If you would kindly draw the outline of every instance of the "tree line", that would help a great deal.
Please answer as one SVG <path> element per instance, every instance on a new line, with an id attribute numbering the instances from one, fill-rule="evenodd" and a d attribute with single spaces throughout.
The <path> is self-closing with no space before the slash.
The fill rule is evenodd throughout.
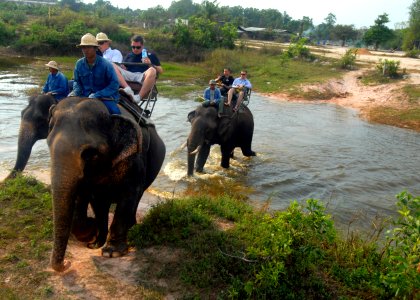
<path id="1" fill-rule="evenodd" d="M 282 13 L 274 9 L 265 9 L 219 6 L 216 1 L 203 1 L 200 5 L 189 0 L 173 1 L 168 9 L 158 6 L 144 10 L 123 9 L 112 6 L 108 1 L 98 0 L 92 4 L 86 4 L 77 0 L 66 0 L 56 1 L 50 0 L 51 5 L 30 3 L 14 2 L 0 2 L 0 45 L 12 47 L 16 51 L 28 54 L 56 54 L 60 55 L 79 53 L 75 46 L 85 32 L 97 33 L 101 31 L 109 34 L 116 45 L 128 51 L 129 37 L 134 33 L 147 33 L 147 41 L 152 44 L 154 49 L 175 60 L 189 59 L 194 60 L 198 59 L 214 48 L 235 48 L 234 42 L 238 37 L 237 26 L 250 27 L 265 27 L 265 31 L 255 34 L 253 38 L 284 41 L 292 36 L 305 37 L 314 43 L 322 43 L 333 40 L 344 45 L 350 43 L 356 47 L 371 46 L 375 48 L 413 50 L 418 51 L 420 40 L 420 0 L 414 0 L 410 7 L 409 18 L 405 28 L 391 29 L 385 25 L 390 22 L 387 14 L 379 15 L 371 27 L 357 29 L 352 25 L 336 24 L 336 16 L 330 12 L 321 24 L 315 26 L 311 18 L 305 16 L 301 19 L 295 20 L 285 12 Z M 275 29 L 286 30 L 291 35 L 281 37 Z"/>

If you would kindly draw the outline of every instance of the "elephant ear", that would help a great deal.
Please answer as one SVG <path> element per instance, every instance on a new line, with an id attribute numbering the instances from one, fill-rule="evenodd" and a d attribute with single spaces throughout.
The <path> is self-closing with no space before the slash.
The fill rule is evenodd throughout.
<path id="1" fill-rule="evenodd" d="M 51 131 L 53 126 L 52 117 L 54 112 L 56 108 L 56 104 L 54 104 L 49 108 L 48 117 L 48 125 L 49 123 L 48 135 Z"/>
<path id="2" fill-rule="evenodd" d="M 112 115 L 111 120 L 112 124 L 109 130 L 110 138 L 110 143 L 112 151 L 112 165 L 114 166 L 123 161 L 132 155 L 138 153 L 142 151 L 141 143 L 142 139 L 142 134 L 139 126 L 131 120 L 125 117 L 118 115 Z"/>

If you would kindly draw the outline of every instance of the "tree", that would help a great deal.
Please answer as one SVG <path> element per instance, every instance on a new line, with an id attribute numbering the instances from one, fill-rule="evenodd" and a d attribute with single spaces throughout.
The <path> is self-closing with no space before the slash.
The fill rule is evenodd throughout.
<path id="1" fill-rule="evenodd" d="M 407 30 L 404 35 L 403 45 L 403 49 L 407 51 L 408 50 L 410 50 L 414 48 L 420 49 L 420 0 L 414 0 L 410 8 L 409 26 L 408 26 Z"/>
<path id="2" fill-rule="evenodd" d="M 355 30 L 354 25 L 337 25 L 335 26 L 334 26 L 331 33 L 334 38 L 342 41 L 341 46 L 345 46 L 346 41 L 350 39 L 354 39 L 356 38 L 358 33 L 356 29 Z"/>
<path id="3" fill-rule="evenodd" d="M 377 50 L 379 46 L 380 45 L 391 39 L 392 39 L 393 35 L 392 31 L 387 27 L 383 24 L 389 23 L 389 19 L 388 14 L 384 13 L 384 14 L 378 16 L 378 17 L 375 21 L 375 25 L 371 26 L 365 33 L 363 37 L 363 41 L 368 45 L 374 45 L 374 49 Z"/>

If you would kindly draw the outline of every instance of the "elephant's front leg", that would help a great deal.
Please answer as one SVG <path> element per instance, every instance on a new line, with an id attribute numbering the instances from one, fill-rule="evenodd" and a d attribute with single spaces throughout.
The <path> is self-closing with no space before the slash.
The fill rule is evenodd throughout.
<path id="1" fill-rule="evenodd" d="M 210 144 L 205 143 L 203 143 L 197 157 L 196 164 L 196 171 L 202 173 L 203 171 L 204 166 L 206 162 L 210 152 Z"/>
<path id="2" fill-rule="evenodd" d="M 98 230 L 97 233 L 96 238 L 88 243 L 88 247 L 92 249 L 100 248 L 105 244 L 108 233 L 108 215 L 111 204 L 111 202 L 106 195 L 99 195 L 95 194 L 92 198 L 90 203 L 94 212 L 97 226 Z"/>
<path id="3" fill-rule="evenodd" d="M 106 245 L 102 249 L 102 256 L 111 257 L 119 257 L 124 255 L 128 253 L 128 248 L 127 237 L 128 231 L 136 222 L 136 213 L 138 204 L 142 194 L 135 193 L 137 194 L 129 197 L 125 197 L 117 204 L 112 224 L 111 223 L 110 232 Z"/>

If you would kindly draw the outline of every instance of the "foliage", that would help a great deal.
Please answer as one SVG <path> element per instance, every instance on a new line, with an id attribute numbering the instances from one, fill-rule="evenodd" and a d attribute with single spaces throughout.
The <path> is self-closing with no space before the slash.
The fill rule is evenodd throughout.
<path id="1" fill-rule="evenodd" d="M 413 49 L 406 51 L 405 55 L 406 57 L 415 58 L 419 58 L 420 56 L 420 49 Z"/>
<path id="2" fill-rule="evenodd" d="M 358 49 L 356 48 L 353 48 L 346 50 L 346 52 L 339 60 L 340 67 L 344 69 L 353 69 L 355 65 L 356 61 L 356 57 Z"/>
<path id="3" fill-rule="evenodd" d="M 379 59 L 379 61 L 377 65 L 376 66 L 377 71 L 385 77 L 387 77 L 396 78 L 400 76 L 398 72 L 399 70 L 400 61 L 391 60 L 385 59 Z"/>
<path id="4" fill-rule="evenodd" d="M 342 41 L 341 46 L 344 47 L 346 42 L 346 41 L 354 39 L 357 37 L 358 33 L 354 27 L 354 25 L 336 25 L 332 30 L 332 36 L 337 39 Z"/>
<path id="5" fill-rule="evenodd" d="M 389 22 L 389 18 L 387 14 L 385 12 L 385 14 L 378 16 L 378 17 L 375 21 L 375 25 L 371 26 L 365 33 L 363 37 L 363 41 L 368 45 L 374 45 L 375 51 L 382 44 L 389 40 L 393 38 L 393 33 L 389 28 L 384 25 L 385 24 Z"/>
<path id="6" fill-rule="evenodd" d="M 290 58 L 305 59 L 309 59 L 313 61 L 314 57 L 310 52 L 310 50 L 306 45 L 308 41 L 306 38 L 299 38 L 301 39 L 297 39 L 297 41 L 290 43 L 286 53 Z"/>
<path id="7" fill-rule="evenodd" d="M 409 25 L 403 37 L 403 48 L 406 52 L 412 49 L 420 49 L 420 0 L 413 0 L 412 4 L 409 11 Z"/>
<path id="8" fill-rule="evenodd" d="M 394 228 L 388 231 L 387 242 L 387 246 L 385 250 L 385 269 L 381 275 L 381 279 L 387 288 L 391 290 L 395 297 L 403 299 L 414 299 L 416 294 L 420 292 L 420 197 L 414 197 L 405 191 L 397 195 L 398 202 L 397 202 L 399 217 L 394 223 Z"/>

